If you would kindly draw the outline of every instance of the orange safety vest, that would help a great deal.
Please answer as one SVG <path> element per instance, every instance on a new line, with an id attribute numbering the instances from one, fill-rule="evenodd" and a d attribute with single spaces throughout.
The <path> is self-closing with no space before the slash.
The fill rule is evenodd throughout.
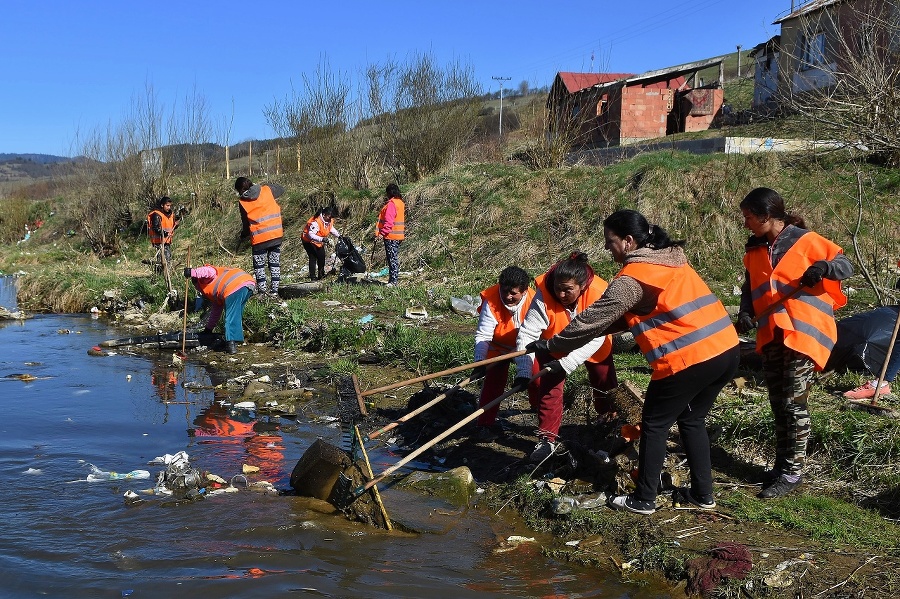
<path id="1" fill-rule="evenodd" d="M 569 313 L 547 286 L 547 272 L 535 278 L 535 284 L 542 293 L 550 325 L 541 333 L 541 338 L 549 339 L 564 329 L 571 321 Z M 577 313 L 580 313 L 602 296 L 608 286 L 607 282 L 595 274 L 590 284 L 582 293 L 577 302 Z M 611 354 L 612 346 L 611 336 L 607 335 L 604 342 L 593 355 L 585 361 L 599 363 L 606 359 Z M 551 352 L 552 356 L 557 359 L 565 357 L 567 353 Z"/>
<path id="2" fill-rule="evenodd" d="M 624 266 L 616 276 L 628 276 L 639 281 L 642 285 L 659 291 L 656 308 L 644 316 L 626 312 L 624 317 L 642 353 L 652 369 L 651 380 L 661 379 L 720 355 L 740 344 L 736 331 L 723 305 L 689 264 L 673 267 L 642 263 L 632 263 Z"/>
<path id="3" fill-rule="evenodd" d="M 756 351 L 761 353 L 762 348 L 774 339 L 776 328 L 783 330 L 785 346 L 810 358 L 815 364 L 817 370 L 823 370 L 837 339 L 837 329 L 834 317 L 834 310 L 845 305 L 847 301 L 839 281 L 824 279 L 820 283 L 804 289 L 797 295 L 785 302 L 772 313 L 759 319 L 756 341 Z M 809 266 L 819 260 L 833 260 L 842 250 L 838 245 L 813 232 L 807 232 L 800 237 L 773 269 L 767 246 L 754 247 L 745 253 L 744 264 L 750 277 L 751 297 L 755 314 L 760 314 L 781 297 L 790 293 L 800 285 L 799 280 Z"/>
<path id="4" fill-rule="evenodd" d="M 225 298 L 247 283 L 248 282 L 253 282 L 255 286 L 255 279 L 245 272 L 239 269 L 210 266 L 215 269 L 217 274 L 215 278 L 209 279 L 196 280 L 198 290 L 210 301 L 221 305 L 224 304 Z"/>
<path id="5" fill-rule="evenodd" d="M 497 323 L 494 330 L 493 337 L 490 342 L 486 358 L 490 358 L 515 351 L 518 328 L 515 323 L 513 315 L 503 302 L 500 295 L 500 286 L 497 284 L 482 291 L 480 295 L 483 302 L 486 302 Z M 535 293 L 534 289 L 528 288 L 524 302 L 520 305 L 518 313 L 521 319 L 528 311 Z M 483 306 L 479 306 L 479 313 Z"/>
<path id="6" fill-rule="evenodd" d="M 381 208 L 376 226 L 376 236 L 381 232 L 385 225 L 387 207 L 393 202 L 396 208 L 396 214 L 392 229 L 385 237 L 386 239 L 397 240 L 403 240 L 405 237 L 405 205 L 401 198 L 392 198 L 387 202 Z"/>
<path id="7" fill-rule="evenodd" d="M 163 211 L 154 209 L 147 215 L 148 229 L 151 244 L 158 245 L 165 243 L 171 244 L 174 230 L 174 214 L 166 215 Z M 162 238 L 153 230 L 152 220 L 153 214 L 159 214 L 161 220 Z"/>
<path id="8" fill-rule="evenodd" d="M 260 195 L 255 200 L 241 198 L 240 202 L 246 213 L 250 226 L 251 244 L 256 245 L 263 242 L 283 237 L 281 210 L 268 185 L 260 185 Z"/>
<path id="9" fill-rule="evenodd" d="M 314 216 L 308 220 L 301 236 L 301 239 L 306 242 L 310 243 L 317 247 L 323 247 L 324 243 L 311 238 L 309 232 L 311 224 L 315 221 L 318 223 L 319 236 L 324 238 L 329 235 L 332 227 L 332 221 L 330 221 L 326 224 L 320 216 Z"/>

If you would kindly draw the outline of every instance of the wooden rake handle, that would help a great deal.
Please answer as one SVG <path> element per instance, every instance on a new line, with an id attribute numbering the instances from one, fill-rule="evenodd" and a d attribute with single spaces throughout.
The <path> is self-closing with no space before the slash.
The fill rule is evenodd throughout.
<path id="1" fill-rule="evenodd" d="M 775 301 L 757 315 L 752 318 L 752 321 L 756 324 L 762 319 L 779 309 L 785 302 L 799 294 L 804 288 L 802 284 L 798 281 L 795 282 L 798 286 L 790 292 Z"/>
<path id="2" fill-rule="evenodd" d="M 518 351 L 459 366 L 431 374 L 425 375 L 411 379 L 398 382 L 388 385 L 359 393 L 360 398 L 379 393 L 444 376 L 458 373 L 470 369 L 512 359 L 527 354 L 526 350 Z"/>
<path id="3" fill-rule="evenodd" d="M 508 397 L 527 388 L 527 385 L 519 385 L 511 388 L 492 401 L 461 420 L 439 435 L 424 444 L 391 466 L 384 470 L 381 474 L 358 489 L 356 494 L 360 495 L 367 490 L 444 439 L 486 411 L 492 408 Z M 551 368 L 544 368 L 537 373 L 529 380 L 529 384 L 542 376 L 551 372 Z"/>

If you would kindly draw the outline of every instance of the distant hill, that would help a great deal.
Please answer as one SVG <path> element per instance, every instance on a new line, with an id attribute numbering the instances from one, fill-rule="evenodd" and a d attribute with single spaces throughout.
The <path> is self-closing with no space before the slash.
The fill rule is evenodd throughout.
<path id="1" fill-rule="evenodd" d="M 71 161 L 74 159 L 67 157 L 62 157 L 53 155 L 41 154 L 26 154 L 4 153 L 0 153 L 0 163 L 7 162 L 31 162 L 39 164 L 51 164 Z"/>

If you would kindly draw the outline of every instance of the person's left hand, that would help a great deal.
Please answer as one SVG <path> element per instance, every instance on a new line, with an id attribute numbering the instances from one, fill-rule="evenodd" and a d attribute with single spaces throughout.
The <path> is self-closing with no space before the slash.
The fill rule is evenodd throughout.
<path id="1" fill-rule="evenodd" d="M 822 280 L 827 269 L 827 263 L 824 261 L 818 261 L 807 268 L 800 280 L 801 284 L 806 287 L 811 287 L 818 283 Z"/>
<path id="2" fill-rule="evenodd" d="M 525 346 L 525 350 L 529 353 L 542 354 L 549 354 L 548 341 L 549 340 L 541 338 L 536 340 L 529 343 Z"/>
<path id="3" fill-rule="evenodd" d="M 183 274 L 184 278 L 191 278 L 191 271 L 192 269 L 188 267 L 187 267 L 183 269 Z"/>

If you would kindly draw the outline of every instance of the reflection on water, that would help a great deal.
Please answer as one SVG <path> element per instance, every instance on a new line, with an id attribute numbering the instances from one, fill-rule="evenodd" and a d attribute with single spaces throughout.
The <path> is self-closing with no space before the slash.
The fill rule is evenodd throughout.
<path id="1" fill-rule="evenodd" d="M 150 470 L 154 479 L 159 467 L 147 465 L 153 458 L 186 450 L 196 468 L 230 479 L 247 464 L 261 468 L 250 480 L 267 480 L 284 490 L 294 464 L 316 438 L 340 445 L 340 430 L 317 421 L 273 419 L 233 407 L 226 396 L 216 396 L 211 389 L 216 381 L 204 368 L 188 359 L 183 369 L 171 368 L 171 353 L 121 351 L 97 358 L 86 351 L 105 339 L 125 336 L 102 320 L 85 315 L 37 316 L 24 322 L 0 322 L 0 395 L 5 416 L 0 421 L 0 474 L 5 498 L 0 504 L 0 573 L 4 597 L 217 597 L 305 595 L 336 597 L 652 597 L 652 591 L 607 581 L 603 572 L 547 560 L 535 544 L 495 555 L 498 537 L 526 533 L 479 510 L 466 510 L 448 527 L 426 534 L 388 533 L 355 523 L 322 509 L 321 503 L 301 497 L 267 495 L 244 491 L 173 506 L 145 493 L 154 480 L 84 481 L 90 463 L 105 471 Z M 303 407 L 303 415 L 333 414 L 332 398 L 322 394 Z M 13 307 L 9 281 L 0 279 L 0 304 Z M 122 497 L 127 490 L 140 494 L 144 501 L 128 506 Z M 1 378 L 14 372 L 34 375 L 31 381 Z M 402 515 L 405 505 L 388 505 L 388 511 Z"/>

